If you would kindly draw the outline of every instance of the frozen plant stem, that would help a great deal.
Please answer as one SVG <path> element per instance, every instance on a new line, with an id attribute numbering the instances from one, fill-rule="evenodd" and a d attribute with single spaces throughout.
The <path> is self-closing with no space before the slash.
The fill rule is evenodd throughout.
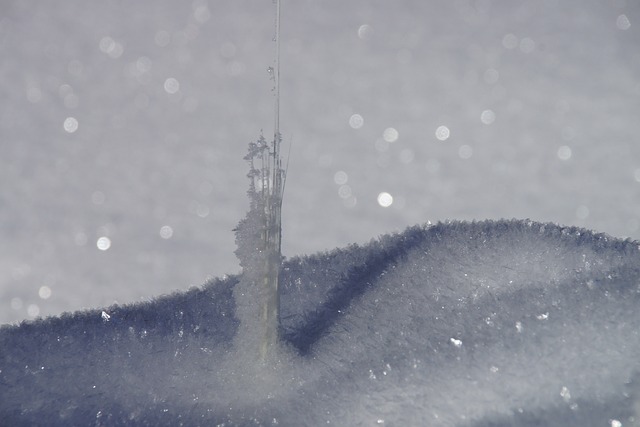
<path id="1" fill-rule="evenodd" d="M 284 181 L 284 172 L 282 168 L 280 153 L 281 136 L 279 130 L 279 67 L 280 43 L 279 39 L 280 25 L 280 0 L 275 0 L 276 9 L 275 28 L 275 43 L 276 49 L 274 73 L 275 104 L 274 109 L 274 133 L 271 150 L 263 151 L 262 167 L 271 178 L 263 179 L 263 190 L 265 181 L 268 187 L 263 192 L 263 199 L 266 200 L 265 207 L 265 223 L 263 240 L 266 248 L 266 253 L 264 271 L 264 286 L 266 290 L 266 296 L 263 307 L 263 321 L 265 325 L 265 335 L 260 348 L 261 358 L 265 358 L 269 348 L 274 347 L 278 340 L 279 312 L 279 273 L 282 259 L 281 252 L 281 212 Z M 265 153 L 270 154 L 265 159 Z"/>
<path id="2" fill-rule="evenodd" d="M 279 129 L 279 54 L 280 0 L 274 0 L 276 8 L 275 33 L 274 41 L 276 47 L 274 67 L 269 67 L 269 72 L 274 82 L 274 132 L 272 142 L 267 142 L 262 135 L 257 142 L 249 144 L 249 152 L 245 158 L 250 164 L 250 187 L 248 192 L 250 200 L 250 209 L 246 218 L 242 220 L 236 230 L 237 254 L 243 269 L 243 277 L 237 292 L 238 316 L 241 322 L 238 340 L 241 346 L 247 345 L 246 340 L 252 348 L 246 351 L 256 351 L 262 361 L 266 361 L 271 349 L 276 347 L 278 340 L 279 318 L 279 275 L 282 257 L 281 252 L 281 211 L 285 177 L 280 153 L 281 137 Z M 260 162 L 260 169 L 256 168 L 256 162 Z M 257 343 L 259 348 L 254 348 Z"/>

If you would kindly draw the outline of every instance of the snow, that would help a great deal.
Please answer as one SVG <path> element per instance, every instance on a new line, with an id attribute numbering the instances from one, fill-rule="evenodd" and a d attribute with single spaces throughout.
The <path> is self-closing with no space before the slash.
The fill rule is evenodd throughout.
<path id="1" fill-rule="evenodd" d="M 495 425 L 559 425 L 602 426 L 619 419 L 624 423 L 637 420 L 640 316 L 637 309 L 640 297 L 640 250 L 637 242 L 620 240 L 579 228 L 513 220 L 509 221 L 453 222 L 411 227 L 401 234 L 385 235 L 372 242 L 286 261 L 282 271 L 282 351 L 267 365 L 255 367 L 255 356 L 234 345 L 239 332 L 234 289 L 242 278 L 237 276 L 211 280 L 206 286 L 143 303 L 75 313 L 0 329 L 0 413 L 9 422 L 57 425 L 101 423 L 136 425 L 272 425 L 276 419 L 279 425 L 371 425 L 383 419 L 385 425 L 474 426 Z M 549 313 L 544 321 L 539 320 L 540 313 Z"/>

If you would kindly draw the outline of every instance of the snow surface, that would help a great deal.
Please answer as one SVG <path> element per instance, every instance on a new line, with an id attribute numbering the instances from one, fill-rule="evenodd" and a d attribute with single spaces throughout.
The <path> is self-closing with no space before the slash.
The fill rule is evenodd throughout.
<path id="1" fill-rule="evenodd" d="M 295 0 L 283 2 L 281 112 L 284 147 L 293 140 L 284 208 L 283 254 L 292 256 L 340 247 L 430 220 L 504 218 L 530 218 L 586 227 L 620 237 L 640 238 L 640 120 L 640 2 L 628 0 L 388 1 Z M 239 272 L 232 230 L 247 209 L 244 155 L 247 143 L 271 132 L 273 99 L 267 68 L 273 64 L 273 5 L 271 0 L 208 0 L 66 1 L 3 0 L 0 21 L 0 94 L 0 316 L 0 323 L 143 299 L 202 283 L 206 278 Z M 384 191 L 393 197 L 393 205 L 383 209 L 376 200 Z M 101 236 L 111 239 L 108 251 L 96 248 Z M 435 134 L 444 125 L 451 131 L 443 142 Z"/>
<path id="2" fill-rule="evenodd" d="M 369 243 L 289 260 L 283 265 L 282 332 L 284 343 L 278 362 L 263 368 L 252 363 L 256 356 L 235 350 L 233 343 L 238 328 L 233 291 L 239 276 L 212 280 L 204 287 L 146 302 L 77 313 L 0 328 L 0 419 L 11 425 L 249 425 L 526 426 L 533 425 L 584 426 L 637 425 L 640 421 L 640 309 L 640 251 L 638 242 L 624 241 L 578 228 L 516 220 L 512 221 L 454 222 L 412 227 L 400 234 L 386 235 Z"/>

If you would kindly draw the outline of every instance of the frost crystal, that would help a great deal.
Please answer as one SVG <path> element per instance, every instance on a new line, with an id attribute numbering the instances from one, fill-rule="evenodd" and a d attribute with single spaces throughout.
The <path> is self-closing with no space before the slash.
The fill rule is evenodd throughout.
<path id="1" fill-rule="evenodd" d="M 249 176 L 250 184 L 248 193 L 250 200 L 250 210 L 236 228 L 237 257 L 243 270 L 243 277 L 236 287 L 234 293 L 237 304 L 237 313 L 241 322 L 238 340 L 250 345 L 259 345 L 263 357 L 268 347 L 274 345 L 277 340 L 279 317 L 278 279 L 281 261 L 281 228 L 280 217 L 284 179 L 284 174 L 279 156 L 280 138 L 278 134 L 272 143 L 268 144 L 262 135 L 256 143 L 249 143 L 249 151 L 245 158 L 250 164 Z M 259 170 L 256 166 L 256 159 L 262 164 Z"/>
<path id="2" fill-rule="evenodd" d="M 281 210 L 285 179 L 280 153 L 281 136 L 279 129 L 279 36 L 280 2 L 276 1 L 275 41 L 276 45 L 275 66 L 268 68 L 274 82 L 275 103 L 274 110 L 274 138 L 269 144 L 261 134 L 257 142 L 249 144 L 248 153 L 245 158 L 250 164 L 248 176 L 250 183 L 248 193 L 250 201 L 250 209 L 245 218 L 241 220 L 236 229 L 237 256 L 243 271 L 242 278 L 233 291 L 237 306 L 236 313 L 240 323 L 235 345 L 250 354 L 259 354 L 263 363 L 270 349 L 275 349 L 278 339 L 279 317 L 279 277 L 282 259 L 281 252 Z M 260 168 L 256 168 L 256 162 L 260 163 Z"/>

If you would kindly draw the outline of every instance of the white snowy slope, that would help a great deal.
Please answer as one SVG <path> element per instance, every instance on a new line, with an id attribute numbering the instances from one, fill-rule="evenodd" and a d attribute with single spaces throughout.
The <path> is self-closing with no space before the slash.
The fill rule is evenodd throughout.
<path id="1" fill-rule="evenodd" d="M 151 302 L 82 312 L 0 328 L 0 421 L 9 426 L 127 425 L 140 426 L 252 425 L 519 426 L 640 426 L 640 253 L 638 242 L 620 240 L 583 229 L 526 221 L 506 221 L 452 222 L 413 227 L 400 234 L 382 236 L 371 243 L 289 260 L 283 265 L 282 332 L 286 346 L 280 353 L 281 361 L 257 376 L 252 356 L 235 351 L 233 341 L 238 330 L 233 289 L 239 278 L 235 276 L 210 281 L 202 288 L 159 298 Z"/>

